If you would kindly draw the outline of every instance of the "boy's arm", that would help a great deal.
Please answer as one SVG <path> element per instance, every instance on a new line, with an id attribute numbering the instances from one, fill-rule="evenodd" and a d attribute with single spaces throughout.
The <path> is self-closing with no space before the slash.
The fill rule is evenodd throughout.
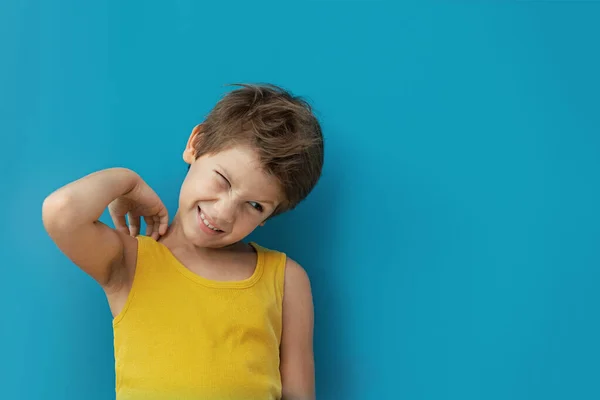
<path id="1" fill-rule="evenodd" d="M 123 266 L 124 245 L 137 245 L 136 240 L 127 234 L 112 229 L 98 220 L 109 204 L 122 196 L 126 197 L 140 189 L 144 184 L 139 175 L 130 170 L 122 168 L 112 168 L 90 174 L 59 189 L 48 196 L 44 201 L 42 209 L 42 217 L 45 229 L 62 252 L 84 271 L 104 287 L 110 284 L 115 272 Z M 156 200 L 160 203 L 157 195 Z"/>
<path id="2" fill-rule="evenodd" d="M 282 381 L 282 400 L 315 400 L 315 392 L 314 362 L 313 347 L 314 313 L 310 282 L 308 276 L 303 268 L 294 261 L 288 258 L 287 260 L 284 284 L 283 309 L 283 326 L 280 350 L 280 370 Z"/>

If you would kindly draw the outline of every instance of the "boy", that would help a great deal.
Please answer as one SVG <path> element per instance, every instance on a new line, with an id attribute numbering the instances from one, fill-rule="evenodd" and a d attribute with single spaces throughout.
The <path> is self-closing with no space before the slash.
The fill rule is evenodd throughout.
<path id="1" fill-rule="evenodd" d="M 155 192 L 133 171 L 123 168 L 113 168 L 93 173 L 59 189 L 46 198 L 43 205 L 43 223 L 49 235 L 64 254 L 100 284 L 105 291 L 113 317 L 116 370 L 116 392 L 118 400 L 207 399 L 314 399 L 313 310 L 309 278 L 301 267 L 283 254 L 242 240 L 271 217 L 292 209 L 309 194 L 319 179 L 323 163 L 323 140 L 319 123 L 306 102 L 273 85 L 241 85 L 221 99 L 203 122 L 194 128 L 183 153 L 183 159 L 190 167 L 181 188 L 178 209 L 170 226 L 167 210 Z M 107 206 L 115 226 L 114 230 L 98 221 Z M 148 225 L 144 236 L 139 234 L 141 217 Z"/>

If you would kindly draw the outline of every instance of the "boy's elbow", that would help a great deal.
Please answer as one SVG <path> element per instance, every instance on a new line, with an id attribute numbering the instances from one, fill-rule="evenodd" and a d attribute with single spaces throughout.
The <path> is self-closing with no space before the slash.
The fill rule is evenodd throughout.
<path id="1" fill-rule="evenodd" d="M 71 214 L 73 209 L 72 202 L 68 195 L 64 192 L 55 192 L 44 199 L 42 206 L 42 219 L 44 227 L 49 234 L 62 231 L 68 228 L 71 224 L 72 218 Z"/>

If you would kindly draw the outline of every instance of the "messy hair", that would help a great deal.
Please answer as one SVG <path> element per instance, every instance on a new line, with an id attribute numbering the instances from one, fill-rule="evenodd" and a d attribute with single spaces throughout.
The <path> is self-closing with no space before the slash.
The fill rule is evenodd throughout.
<path id="1" fill-rule="evenodd" d="M 202 125 L 201 134 L 197 135 L 194 145 L 196 158 L 206 154 L 213 154 L 239 144 L 249 145 L 257 151 L 262 166 L 266 172 L 277 178 L 285 197 L 284 201 L 274 213 L 278 214 L 290 210 L 307 197 L 319 180 L 324 160 L 324 146 L 321 127 L 308 102 L 275 85 L 269 84 L 235 84 L 238 88 L 227 93 L 214 107 L 207 116 Z"/>

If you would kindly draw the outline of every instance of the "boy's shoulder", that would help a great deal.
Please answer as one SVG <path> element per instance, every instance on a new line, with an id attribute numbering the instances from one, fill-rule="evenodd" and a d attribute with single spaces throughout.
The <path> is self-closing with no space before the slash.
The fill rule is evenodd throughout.
<path id="1" fill-rule="evenodd" d="M 298 279 L 303 280 L 308 280 L 309 278 L 307 273 L 305 269 L 296 261 L 288 255 L 285 251 L 272 247 L 267 246 L 256 242 L 252 241 L 248 243 L 258 251 L 265 253 L 272 257 L 276 257 L 283 265 L 285 268 L 285 272 L 286 280 L 294 280 Z"/>

